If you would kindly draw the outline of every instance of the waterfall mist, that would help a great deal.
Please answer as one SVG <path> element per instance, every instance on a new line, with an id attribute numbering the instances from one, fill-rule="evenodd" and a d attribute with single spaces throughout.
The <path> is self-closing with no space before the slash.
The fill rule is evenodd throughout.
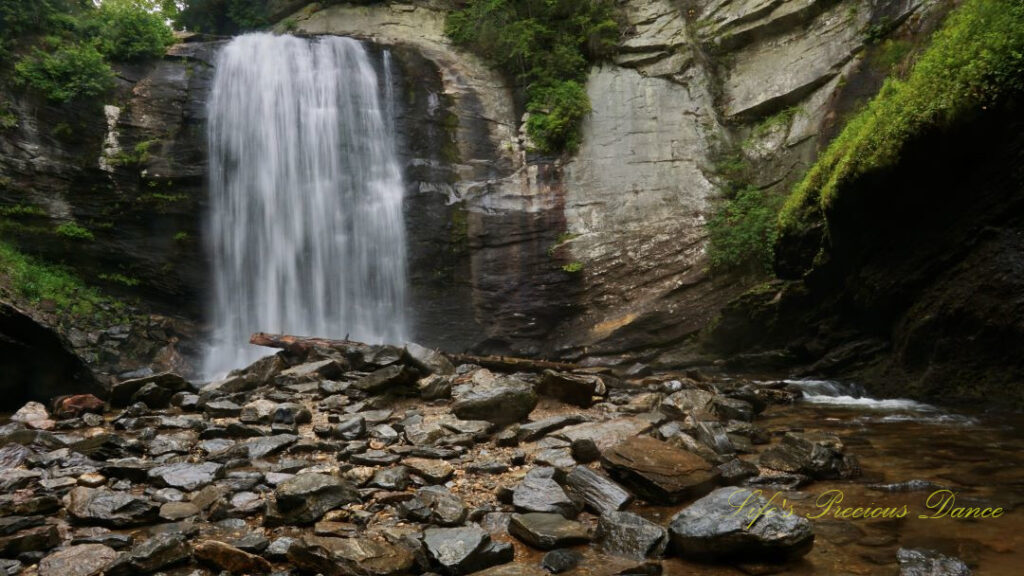
<path id="1" fill-rule="evenodd" d="M 333 37 L 311 39 L 250 33 L 233 39 L 219 54 L 209 106 L 210 202 L 207 236 L 213 267 L 213 289 L 210 317 L 215 334 L 205 360 L 205 372 L 213 376 L 244 365 L 269 351 L 247 344 L 251 332 L 262 331 L 356 339 L 368 342 L 404 342 L 405 336 L 406 245 L 402 210 L 403 180 L 396 156 L 391 114 L 394 103 L 389 78 L 380 79 L 364 47 L 353 39 Z M 384 74 L 390 74 L 390 60 L 385 54 Z"/>

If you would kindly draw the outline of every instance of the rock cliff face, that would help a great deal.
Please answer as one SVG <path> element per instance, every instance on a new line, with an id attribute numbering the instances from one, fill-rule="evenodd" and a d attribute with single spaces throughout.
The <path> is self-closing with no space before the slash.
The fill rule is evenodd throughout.
<path id="1" fill-rule="evenodd" d="M 682 4 L 665 0 L 630 0 L 621 4 L 627 32 L 613 61 L 594 67 L 586 87 L 594 110 L 585 123 L 583 145 L 572 158 L 544 158 L 528 153 L 520 130 L 523 112 L 508 82 L 476 58 L 453 47 L 443 35 L 445 2 L 317 7 L 282 1 L 275 12 L 291 17 L 278 28 L 304 34 L 336 34 L 368 39 L 391 50 L 399 66 L 394 88 L 405 96 L 396 117 L 410 189 L 407 202 L 415 338 L 452 351 L 475 346 L 478 350 L 679 366 L 707 360 L 694 345 L 694 336 L 746 287 L 742 279 L 710 276 L 707 270 L 705 222 L 720 198 L 720 160 L 725 154 L 739 153 L 751 184 L 766 189 L 788 186 L 810 161 L 846 111 L 876 90 L 886 71 L 871 63 L 880 36 L 920 37 L 934 26 L 946 4 L 924 0 L 828 1 L 800 0 L 720 0 Z M 42 207 L 45 214 L 5 220 L 8 230 L 24 249 L 61 259 L 71 252 L 89 279 L 143 299 L 146 306 L 200 320 L 205 266 L 200 243 L 206 163 L 203 115 L 217 41 L 178 43 L 161 63 L 123 70 L 117 105 L 101 110 L 60 109 L 18 99 L 19 127 L 0 135 L 0 203 Z M 58 223 L 72 221 L 90 229 L 96 239 L 82 243 L 52 233 Z M 71 141 L 63 142 L 57 125 L 65 115 L 80 123 Z"/>

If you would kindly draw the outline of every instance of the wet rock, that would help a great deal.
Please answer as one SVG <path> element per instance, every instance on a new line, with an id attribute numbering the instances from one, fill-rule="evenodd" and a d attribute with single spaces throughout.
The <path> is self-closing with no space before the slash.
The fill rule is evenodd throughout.
<path id="1" fill-rule="evenodd" d="M 339 478 L 325 474 L 309 473 L 298 475 L 278 485 L 274 492 L 275 500 L 267 503 L 266 525 L 295 524 L 310 524 L 318 520 L 328 511 L 341 505 L 360 501 L 359 495 L 353 487 Z"/>
<path id="2" fill-rule="evenodd" d="M 19 560 L 0 559 L 0 575 L 7 576 L 17 576 L 22 573 L 22 564 Z"/>
<path id="3" fill-rule="evenodd" d="M 508 529 L 509 533 L 535 548 L 543 550 L 549 550 L 561 547 L 587 543 L 590 539 L 588 531 L 583 524 L 566 518 L 560 514 L 554 513 L 529 513 L 525 514 L 513 514 L 510 520 Z"/>
<path id="4" fill-rule="evenodd" d="M 585 420 L 580 414 L 568 414 L 555 416 L 524 424 L 518 428 L 517 439 L 523 442 L 532 442 L 550 433 L 568 426 L 577 424 Z"/>
<path id="5" fill-rule="evenodd" d="M 102 415 L 106 404 L 102 400 L 91 394 L 79 394 L 77 395 L 61 397 L 55 400 L 53 412 L 58 419 L 68 419 L 80 417 L 86 414 L 95 414 Z"/>
<path id="6" fill-rule="evenodd" d="M 361 378 L 353 383 L 353 387 L 369 394 L 378 394 L 388 390 L 402 387 L 409 384 L 414 381 L 414 377 L 411 372 L 402 365 L 395 364 L 377 370 Z"/>
<path id="7" fill-rule="evenodd" d="M 748 422 L 752 421 L 755 414 L 755 409 L 750 403 L 744 400 L 722 396 L 715 396 L 712 402 L 712 406 L 714 413 L 724 420 L 738 420 Z"/>
<path id="8" fill-rule="evenodd" d="M 158 512 L 156 505 L 149 501 L 124 492 L 82 487 L 76 487 L 67 496 L 67 512 L 78 521 L 118 527 L 136 526 L 155 522 Z"/>
<path id="9" fill-rule="evenodd" d="M 962 559 L 946 556 L 932 550 L 900 548 L 897 553 L 897 557 L 900 567 L 900 576 L 969 576 L 973 573 Z"/>
<path id="10" fill-rule="evenodd" d="M 460 498 L 452 493 L 446 488 L 439 486 L 429 486 L 418 490 L 414 498 L 398 504 L 397 508 L 400 516 L 420 523 L 431 523 L 443 526 L 455 526 L 463 523 L 467 516 L 468 510 Z"/>
<path id="11" fill-rule="evenodd" d="M 525 419 L 537 404 L 537 396 L 530 384 L 511 377 L 498 377 L 480 384 L 472 384 L 458 387 L 453 392 L 454 402 L 451 407 L 452 412 L 460 419 L 471 420 L 484 420 L 500 425 L 511 424 Z"/>
<path id="12" fill-rule="evenodd" d="M 569 518 L 574 518 L 581 509 L 581 505 L 568 496 L 554 478 L 556 472 L 554 468 L 538 467 L 529 471 L 519 485 L 513 490 L 513 504 L 519 510 L 525 512 L 534 512 L 557 513 Z"/>
<path id="13" fill-rule="evenodd" d="M 248 458 L 252 460 L 261 459 L 281 451 L 293 444 L 298 440 L 298 436 L 293 434 L 279 434 L 274 436 L 254 438 L 247 440 L 238 446 L 246 451 Z"/>
<path id="14" fill-rule="evenodd" d="M 326 379 L 327 380 L 336 378 L 343 373 L 344 367 L 335 360 L 331 359 L 327 359 L 319 361 L 306 363 L 295 366 L 282 371 L 277 378 L 280 380 L 297 382 Z"/>
<path id="15" fill-rule="evenodd" d="M 387 466 L 395 463 L 400 460 L 400 456 L 396 454 L 379 450 L 369 450 L 363 453 L 351 455 L 350 461 L 355 464 L 370 466 Z"/>
<path id="16" fill-rule="evenodd" d="M 570 495 L 583 502 L 594 511 L 599 514 L 620 510 L 626 507 L 633 500 L 632 496 L 616 483 L 584 466 L 576 466 L 566 476 L 564 484 Z"/>
<path id="17" fill-rule="evenodd" d="M 474 523 L 462 527 L 452 528 L 428 528 L 423 535 L 423 543 L 430 557 L 445 574 L 454 575 L 467 574 L 512 561 L 514 556 L 514 548 L 508 543 L 492 542 L 488 533 Z"/>
<path id="18" fill-rule="evenodd" d="M 0 536 L 0 557 L 16 557 L 21 554 L 31 552 L 46 551 L 60 544 L 62 539 L 55 525 L 43 525 L 24 529 L 6 536 Z"/>
<path id="19" fill-rule="evenodd" d="M 661 410 L 667 415 L 678 420 L 682 420 L 689 416 L 699 419 L 707 419 L 711 414 L 712 401 L 716 397 L 712 393 L 699 389 L 684 389 L 671 394 L 662 401 Z"/>
<path id="20" fill-rule="evenodd" d="M 717 472 L 720 474 L 722 483 L 735 485 L 749 478 L 757 476 L 759 472 L 757 465 L 735 458 L 725 463 L 721 464 L 716 467 Z"/>
<path id="21" fill-rule="evenodd" d="M 876 484 L 869 484 L 867 488 L 878 491 L 892 493 L 917 492 L 932 492 L 936 490 L 949 489 L 949 487 L 934 482 L 917 479 L 907 481 L 894 483 Z"/>
<path id="22" fill-rule="evenodd" d="M 242 376 L 231 376 L 222 380 L 212 382 L 204 386 L 200 390 L 200 397 L 205 398 L 211 398 L 223 395 L 251 391 L 258 387 L 258 381 L 248 379 Z"/>
<path id="23" fill-rule="evenodd" d="M 145 384 L 134 393 L 131 397 L 130 402 L 134 403 L 139 402 L 143 403 L 149 408 L 154 410 L 166 408 L 170 403 L 170 399 L 177 391 L 162 387 L 153 381 Z"/>
<path id="24" fill-rule="evenodd" d="M 652 428 L 651 423 L 635 417 L 624 417 L 598 422 L 584 423 L 566 427 L 552 435 L 564 439 L 572 444 L 574 457 L 579 461 L 586 462 L 592 460 L 581 460 L 577 455 L 577 444 L 581 444 L 579 450 L 584 451 L 583 444 L 598 454 L 630 438 L 641 435 Z"/>
<path id="25" fill-rule="evenodd" d="M 56 423 L 52 420 L 44 405 L 38 402 L 28 402 L 10 417 L 10 421 L 22 423 L 31 428 L 42 430 L 51 430 L 55 427 Z"/>
<path id="26" fill-rule="evenodd" d="M 674 516 L 669 525 L 670 539 L 675 551 L 682 556 L 700 559 L 727 559 L 731 561 L 788 560 L 805 555 L 813 545 L 814 535 L 810 521 L 796 514 L 786 515 L 784 509 L 772 514 L 764 513 L 752 521 L 746 512 L 738 514 L 736 505 L 749 507 L 756 516 L 758 510 L 767 509 L 769 503 L 758 491 L 736 488 L 719 488 L 686 508 Z"/>
<path id="27" fill-rule="evenodd" d="M 450 378 L 436 374 L 432 374 L 417 381 L 417 387 L 420 397 L 425 400 L 430 400 L 450 398 L 452 389 L 452 383 Z"/>
<path id="28" fill-rule="evenodd" d="M 82 544 L 68 547 L 47 556 L 39 563 L 38 570 L 39 576 L 92 576 L 101 574 L 106 568 L 117 556 L 117 552 L 110 547 L 100 544 Z"/>
<path id="29" fill-rule="evenodd" d="M 831 433 L 817 432 L 799 433 L 787 432 L 780 444 L 767 450 L 761 454 L 759 461 L 762 466 L 784 472 L 802 474 L 821 479 L 846 479 L 860 476 L 859 463 L 855 457 L 843 453 L 843 444 L 837 436 Z"/>
<path id="30" fill-rule="evenodd" d="M 31 449 L 19 444 L 10 444 L 0 448 L 0 468 L 5 469 L 17 468 L 19 466 L 34 453 Z"/>
<path id="31" fill-rule="evenodd" d="M 125 380 L 112 385 L 110 392 L 110 405 L 119 407 L 128 405 L 135 394 L 146 385 L 150 384 L 173 393 L 189 389 L 189 383 L 179 375 L 172 372 L 166 372 L 140 378 Z"/>
<path id="32" fill-rule="evenodd" d="M 198 440 L 198 435 L 194 432 L 188 431 L 186 432 L 167 434 L 160 434 L 150 441 L 148 446 L 147 451 L 151 456 L 159 456 L 165 454 L 172 453 L 187 454 Z"/>
<path id="33" fill-rule="evenodd" d="M 376 576 L 389 576 L 403 574 L 409 574 L 415 563 L 415 559 L 412 553 L 405 547 L 388 542 L 366 538 L 344 538 L 334 542 L 330 549 L 335 559 L 342 567 L 346 574 L 354 574 Z"/>
<path id="34" fill-rule="evenodd" d="M 665 551 L 668 541 L 668 534 L 666 529 L 635 514 L 628 512 L 610 511 L 600 517 L 595 535 L 595 542 L 606 552 L 613 555 L 640 560 L 646 558 L 660 557 Z"/>
<path id="35" fill-rule="evenodd" d="M 547 576 L 548 573 L 542 568 L 534 564 L 529 564 L 522 562 L 516 562 L 496 566 L 480 571 L 474 573 L 473 576 Z"/>
<path id="36" fill-rule="evenodd" d="M 603 382 L 596 375 L 585 375 L 556 372 L 552 370 L 545 370 L 536 391 L 542 395 L 556 398 L 566 403 L 584 407 L 592 406 L 594 396 L 604 392 Z"/>
<path id="37" fill-rule="evenodd" d="M 570 570 L 578 566 L 584 557 L 580 553 L 573 550 L 561 549 L 556 549 L 545 554 L 541 561 L 541 566 L 550 573 L 557 574 Z"/>
<path id="38" fill-rule="evenodd" d="M 41 479 L 43 475 L 42 471 L 35 470 L 11 469 L 0 471 L 0 492 L 12 492 L 20 489 L 25 488 Z"/>
<path id="39" fill-rule="evenodd" d="M 697 437 L 704 445 L 709 447 L 718 455 L 730 456 L 736 453 L 736 448 L 722 425 L 716 422 L 699 422 L 696 427 L 696 431 Z"/>
<path id="40" fill-rule="evenodd" d="M 166 533 L 159 533 L 147 540 L 134 546 L 131 551 L 131 564 L 138 572 L 149 573 L 186 561 L 190 556 L 190 551 L 182 534 Z"/>
<path id="41" fill-rule="evenodd" d="M 407 343 L 405 349 L 405 359 L 411 364 L 427 374 L 450 375 L 455 373 L 455 368 L 445 355 L 435 350 L 424 347 L 414 343 Z"/>
<path id="42" fill-rule="evenodd" d="M 159 512 L 160 518 L 169 521 L 177 521 L 197 515 L 201 512 L 196 505 L 188 502 L 168 502 L 161 505 Z"/>
<path id="43" fill-rule="evenodd" d="M 434 459 L 416 458 L 405 458 L 402 463 L 407 466 L 415 474 L 421 477 L 429 483 L 434 484 L 440 484 L 445 482 L 453 476 L 454 472 L 454 467 L 446 461 L 438 459 Z"/>
<path id="44" fill-rule="evenodd" d="M 213 462 L 204 462 L 199 464 L 185 463 L 179 463 L 156 467 L 148 471 L 148 477 L 159 485 L 189 491 L 198 490 L 218 479 L 223 475 L 224 465 Z"/>
<path id="45" fill-rule="evenodd" d="M 6 536 L 25 529 L 43 525 L 46 519 L 41 516 L 7 516 L 0 519 L 0 536 Z"/>
<path id="46" fill-rule="evenodd" d="M 192 547 L 193 554 L 196 559 L 220 569 L 235 574 L 268 573 L 272 571 L 272 567 L 267 560 L 225 543 L 213 540 L 201 540 L 194 543 Z"/>
<path id="47" fill-rule="evenodd" d="M 714 487 L 718 479 L 718 475 L 707 461 L 691 453 L 648 436 L 638 436 L 624 442 L 605 452 L 602 457 L 602 465 L 612 478 L 616 479 L 640 497 L 652 503 L 661 505 L 675 503 L 705 494 Z"/>
<path id="48" fill-rule="evenodd" d="M 409 471 L 405 466 L 396 466 L 391 468 L 377 470 L 373 477 L 368 484 L 370 486 L 383 489 L 396 491 L 405 490 L 411 482 Z"/>
<path id="49" fill-rule="evenodd" d="M 215 400 L 205 404 L 204 408 L 204 412 L 212 418 L 237 418 L 241 413 L 242 407 L 234 402 L 227 400 Z"/>

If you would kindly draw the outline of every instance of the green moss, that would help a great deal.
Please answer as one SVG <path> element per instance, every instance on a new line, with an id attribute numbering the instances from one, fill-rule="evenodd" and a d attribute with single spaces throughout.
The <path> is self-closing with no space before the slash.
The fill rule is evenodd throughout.
<path id="1" fill-rule="evenodd" d="M 158 192 L 153 192 L 139 196 L 139 200 L 143 202 L 160 203 L 164 204 L 169 203 L 175 203 L 187 201 L 190 197 L 184 193 L 171 194 Z"/>
<path id="2" fill-rule="evenodd" d="M 92 232 L 85 228 L 75 223 L 68 222 L 60 224 L 56 229 L 55 232 L 59 235 L 67 238 L 81 240 L 93 240 L 94 236 Z"/>
<path id="3" fill-rule="evenodd" d="M 590 64 L 607 56 L 615 49 L 619 36 L 614 4 L 611 0 L 469 0 L 464 7 L 449 14 L 446 23 L 446 34 L 458 45 L 473 51 L 516 80 L 525 90 L 527 98 L 526 107 L 531 114 L 526 129 L 537 150 L 546 153 L 570 152 L 578 146 L 582 121 L 591 108 L 583 86 Z"/>
<path id="4" fill-rule="evenodd" d="M 18 205 L 0 207 L 0 216 L 7 217 L 29 217 L 46 216 L 47 214 L 45 210 L 37 206 L 17 204 Z"/>
<path id="5" fill-rule="evenodd" d="M 853 182 L 865 174 L 894 166 L 899 161 L 904 145 L 916 135 L 930 129 L 941 128 L 970 113 L 980 113 L 993 104 L 1011 95 L 1024 92 L 1024 2 L 1004 0 L 968 0 L 954 10 L 917 61 L 906 80 L 888 79 L 876 97 L 850 121 L 790 194 L 780 215 L 779 224 L 782 230 L 797 229 L 835 202 Z"/>
<path id="6" fill-rule="evenodd" d="M 52 302 L 59 312 L 76 316 L 87 316 L 93 319 L 101 319 L 108 313 L 121 313 L 123 308 L 121 304 L 105 297 L 96 289 L 87 286 L 66 267 L 43 263 L 21 253 L 8 244 L 0 242 L 0 274 L 6 277 L 9 284 L 18 295 L 35 303 L 46 301 Z"/>
<path id="7" fill-rule="evenodd" d="M 128 287 L 133 287 L 137 286 L 141 283 L 137 278 L 131 277 L 118 273 L 111 273 L 107 274 L 100 274 L 99 277 L 102 280 L 122 285 Z"/>
<path id="8" fill-rule="evenodd" d="M 793 119 L 800 111 L 800 106 L 794 106 L 785 109 L 777 113 L 762 120 L 754 129 L 751 134 L 751 138 L 761 138 L 767 135 L 777 128 L 782 127 L 787 127 L 791 124 Z"/>
<path id="9" fill-rule="evenodd" d="M 877 49 L 873 57 L 873 64 L 880 70 L 887 72 L 902 63 L 907 57 L 913 49 L 913 43 L 907 40 L 888 39 L 878 45 Z"/>
<path id="10" fill-rule="evenodd" d="M 178 243 L 182 243 L 186 242 L 190 239 L 190 235 L 186 232 L 177 232 L 173 237 L 173 241 Z"/>
<path id="11" fill-rule="evenodd" d="M 149 151 L 153 144 L 157 143 L 158 139 L 150 139 L 139 143 L 130 151 L 120 151 L 112 155 L 107 158 L 108 163 L 113 166 L 138 166 L 144 164 L 149 161 L 151 155 Z"/>
<path id="12" fill-rule="evenodd" d="M 573 262 L 566 264 L 562 266 L 562 270 L 568 273 L 578 273 L 582 271 L 584 267 L 583 263 L 578 261 L 573 261 Z"/>

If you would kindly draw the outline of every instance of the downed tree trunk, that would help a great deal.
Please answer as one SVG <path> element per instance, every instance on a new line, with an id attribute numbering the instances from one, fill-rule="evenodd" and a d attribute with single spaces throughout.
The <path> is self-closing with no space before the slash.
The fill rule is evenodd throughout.
<path id="1" fill-rule="evenodd" d="M 482 356 L 441 352 L 454 364 L 476 364 L 485 368 L 506 372 L 522 371 L 527 372 L 542 372 L 549 369 L 557 371 L 570 372 L 584 368 L 575 364 L 560 362 L 505 356 Z M 317 348 L 326 348 L 338 350 L 342 352 L 368 348 L 368 344 L 344 339 L 330 339 L 258 332 L 253 334 L 250 339 L 251 344 L 267 347 L 282 349 L 298 355 L 304 355 Z"/>

